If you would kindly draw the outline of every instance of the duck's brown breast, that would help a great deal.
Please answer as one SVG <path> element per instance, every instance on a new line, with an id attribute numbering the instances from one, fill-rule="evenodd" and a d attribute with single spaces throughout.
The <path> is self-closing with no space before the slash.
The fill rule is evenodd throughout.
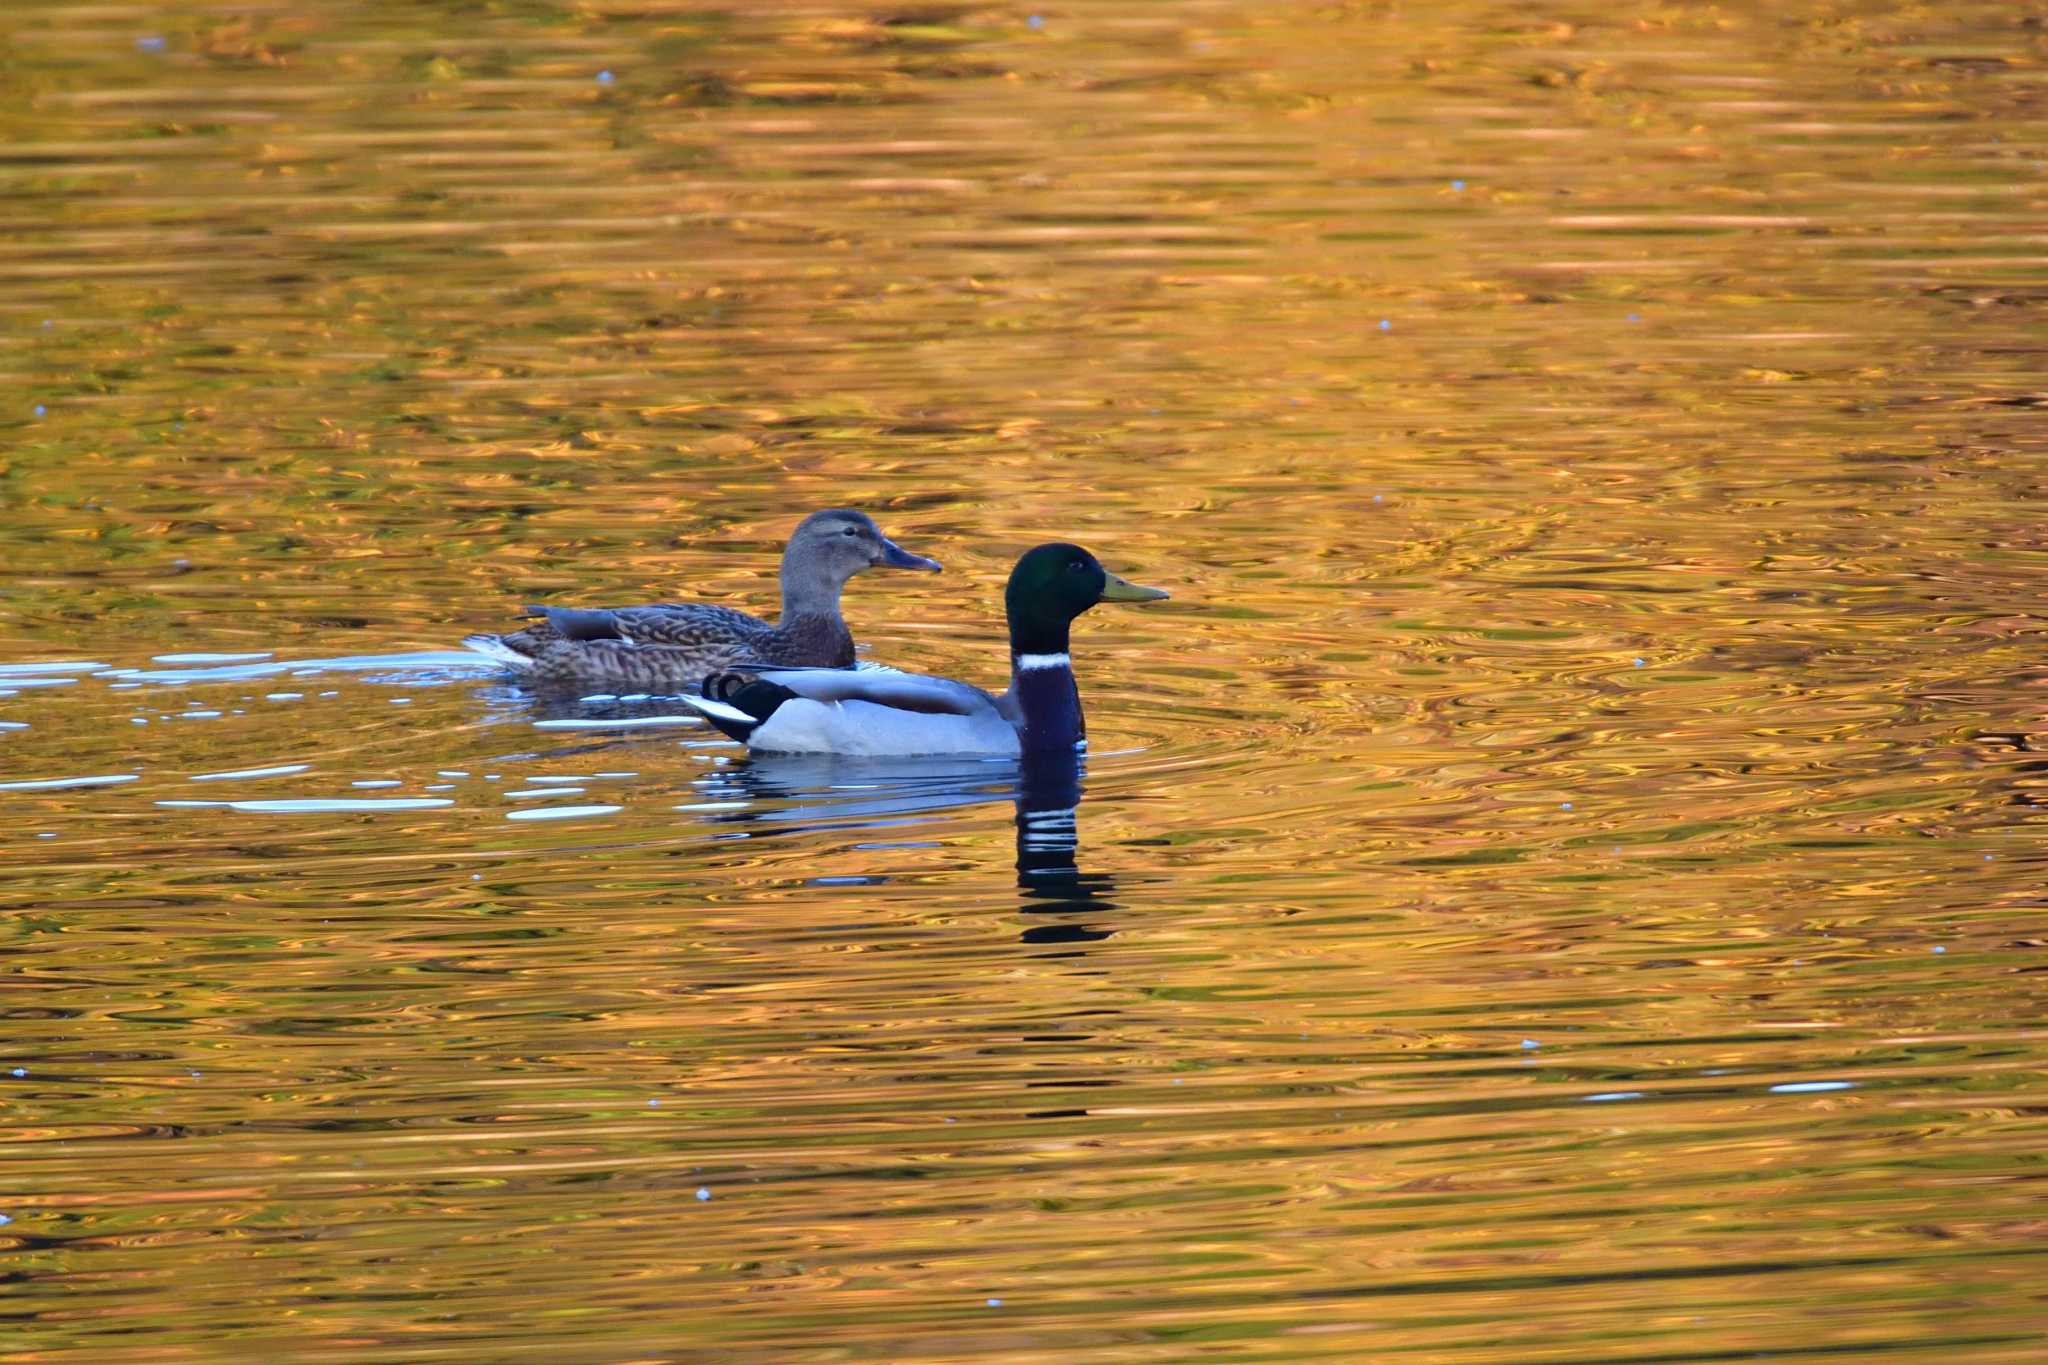
<path id="1" fill-rule="evenodd" d="M 801 617 L 778 626 L 760 644 L 768 656 L 764 661 L 794 666 L 823 667 L 847 667 L 855 661 L 854 641 L 843 622 L 835 618 Z"/>

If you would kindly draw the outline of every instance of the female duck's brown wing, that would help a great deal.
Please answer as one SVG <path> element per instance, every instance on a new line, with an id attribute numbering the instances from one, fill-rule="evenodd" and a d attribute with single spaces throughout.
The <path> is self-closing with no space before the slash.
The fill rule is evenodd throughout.
<path id="1" fill-rule="evenodd" d="M 805 615 L 787 617 L 775 627 L 737 610 L 717 606 L 695 605 L 687 606 L 653 606 L 609 611 L 610 636 L 644 647 L 661 646 L 718 654 L 728 659 L 748 657 L 785 666 L 844 667 L 854 662 L 854 642 L 844 623 L 835 616 Z"/>
<path id="2" fill-rule="evenodd" d="M 663 605 L 612 609 L 529 607 L 542 620 L 508 636 L 472 636 L 464 643 L 525 673 L 536 685 L 555 686 L 598 684 L 645 690 L 699 687 L 705 677 L 746 659 L 792 666 L 836 666 L 852 662 L 852 642 L 841 624 L 800 620 L 787 631 L 730 608 L 705 604 Z"/>
<path id="3" fill-rule="evenodd" d="M 730 608 L 705 604 L 682 606 L 643 606 L 599 612 L 549 611 L 549 620 L 570 639 L 614 638 L 645 646 L 664 646 L 712 651 L 731 651 L 773 634 L 774 628 L 759 619 Z M 608 634 L 570 634 L 556 618 L 558 614 L 579 617 L 604 617 Z M 586 625 L 579 620 L 577 624 L 591 630 L 596 623 Z"/>
<path id="4" fill-rule="evenodd" d="M 558 641 L 535 654 L 521 674 L 536 687 L 599 687 L 611 691 L 658 692 L 686 691 L 701 686 L 704 678 L 727 669 L 743 652 L 715 648 L 636 644 L 621 640 Z"/>
<path id="5" fill-rule="evenodd" d="M 728 608 L 714 606 L 661 604 L 613 609 L 589 609 L 528 605 L 525 614 L 538 619 L 532 625 L 511 633 L 474 636 L 464 643 L 502 657 L 506 652 L 532 660 L 561 642 L 584 643 L 607 641 L 657 644 L 722 653 L 773 635 L 773 628 L 753 617 Z"/>
<path id="6" fill-rule="evenodd" d="M 555 638 L 534 655 L 530 674 L 535 683 L 560 685 L 597 683 L 640 690 L 663 690 L 693 686 L 735 659 L 772 646 L 775 632 L 768 624 L 734 609 L 704 604 L 646 606 L 603 610 L 539 608 Z"/>

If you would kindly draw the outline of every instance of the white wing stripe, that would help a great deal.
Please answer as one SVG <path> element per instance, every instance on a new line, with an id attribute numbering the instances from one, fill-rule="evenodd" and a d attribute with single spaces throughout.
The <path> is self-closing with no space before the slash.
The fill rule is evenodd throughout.
<path id="1" fill-rule="evenodd" d="M 752 726 L 758 723 L 755 717 L 750 714 L 723 702 L 694 695 L 684 695 L 679 698 L 687 705 L 708 716 L 716 716 L 738 724 Z"/>

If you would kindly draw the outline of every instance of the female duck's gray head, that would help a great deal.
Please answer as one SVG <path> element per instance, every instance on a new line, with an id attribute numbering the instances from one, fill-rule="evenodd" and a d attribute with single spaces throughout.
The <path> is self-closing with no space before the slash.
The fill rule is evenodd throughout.
<path id="1" fill-rule="evenodd" d="M 826 509 L 807 516 L 793 534 L 783 557 L 782 578 L 785 613 L 810 611 L 835 612 L 839 591 L 850 577 L 876 567 L 938 572 L 942 566 L 935 560 L 907 552 L 884 535 L 867 514 L 851 509 Z"/>

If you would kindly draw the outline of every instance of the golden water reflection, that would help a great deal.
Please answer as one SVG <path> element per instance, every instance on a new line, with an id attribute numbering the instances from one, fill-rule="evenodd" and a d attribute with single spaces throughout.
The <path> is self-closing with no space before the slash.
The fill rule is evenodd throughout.
<path id="1" fill-rule="evenodd" d="M 0 892 L 14 940 L 4 1053 L 9 1358 L 797 1359 L 1654 1361 L 1810 1357 L 2035 1360 L 2041 1352 L 2041 803 L 2042 28 L 2008 6 L 1169 5 L 1020 10 L 822 5 L 96 7 L 59 0 L 5 15 L 0 291 Z M 548 711 L 447 651 L 530 601 L 771 600 L 779 543 L 804 509 L 857 504 L 949 567 L 934 581 L 857 580 L 848 617 L 877 660 L 999 682 L 1001 581 L 1023 545 L 1069 537 L 1175 599 L 1076 627 L 1093 747 L 1086 773 L 750 760 L 655 700 Z"/>

